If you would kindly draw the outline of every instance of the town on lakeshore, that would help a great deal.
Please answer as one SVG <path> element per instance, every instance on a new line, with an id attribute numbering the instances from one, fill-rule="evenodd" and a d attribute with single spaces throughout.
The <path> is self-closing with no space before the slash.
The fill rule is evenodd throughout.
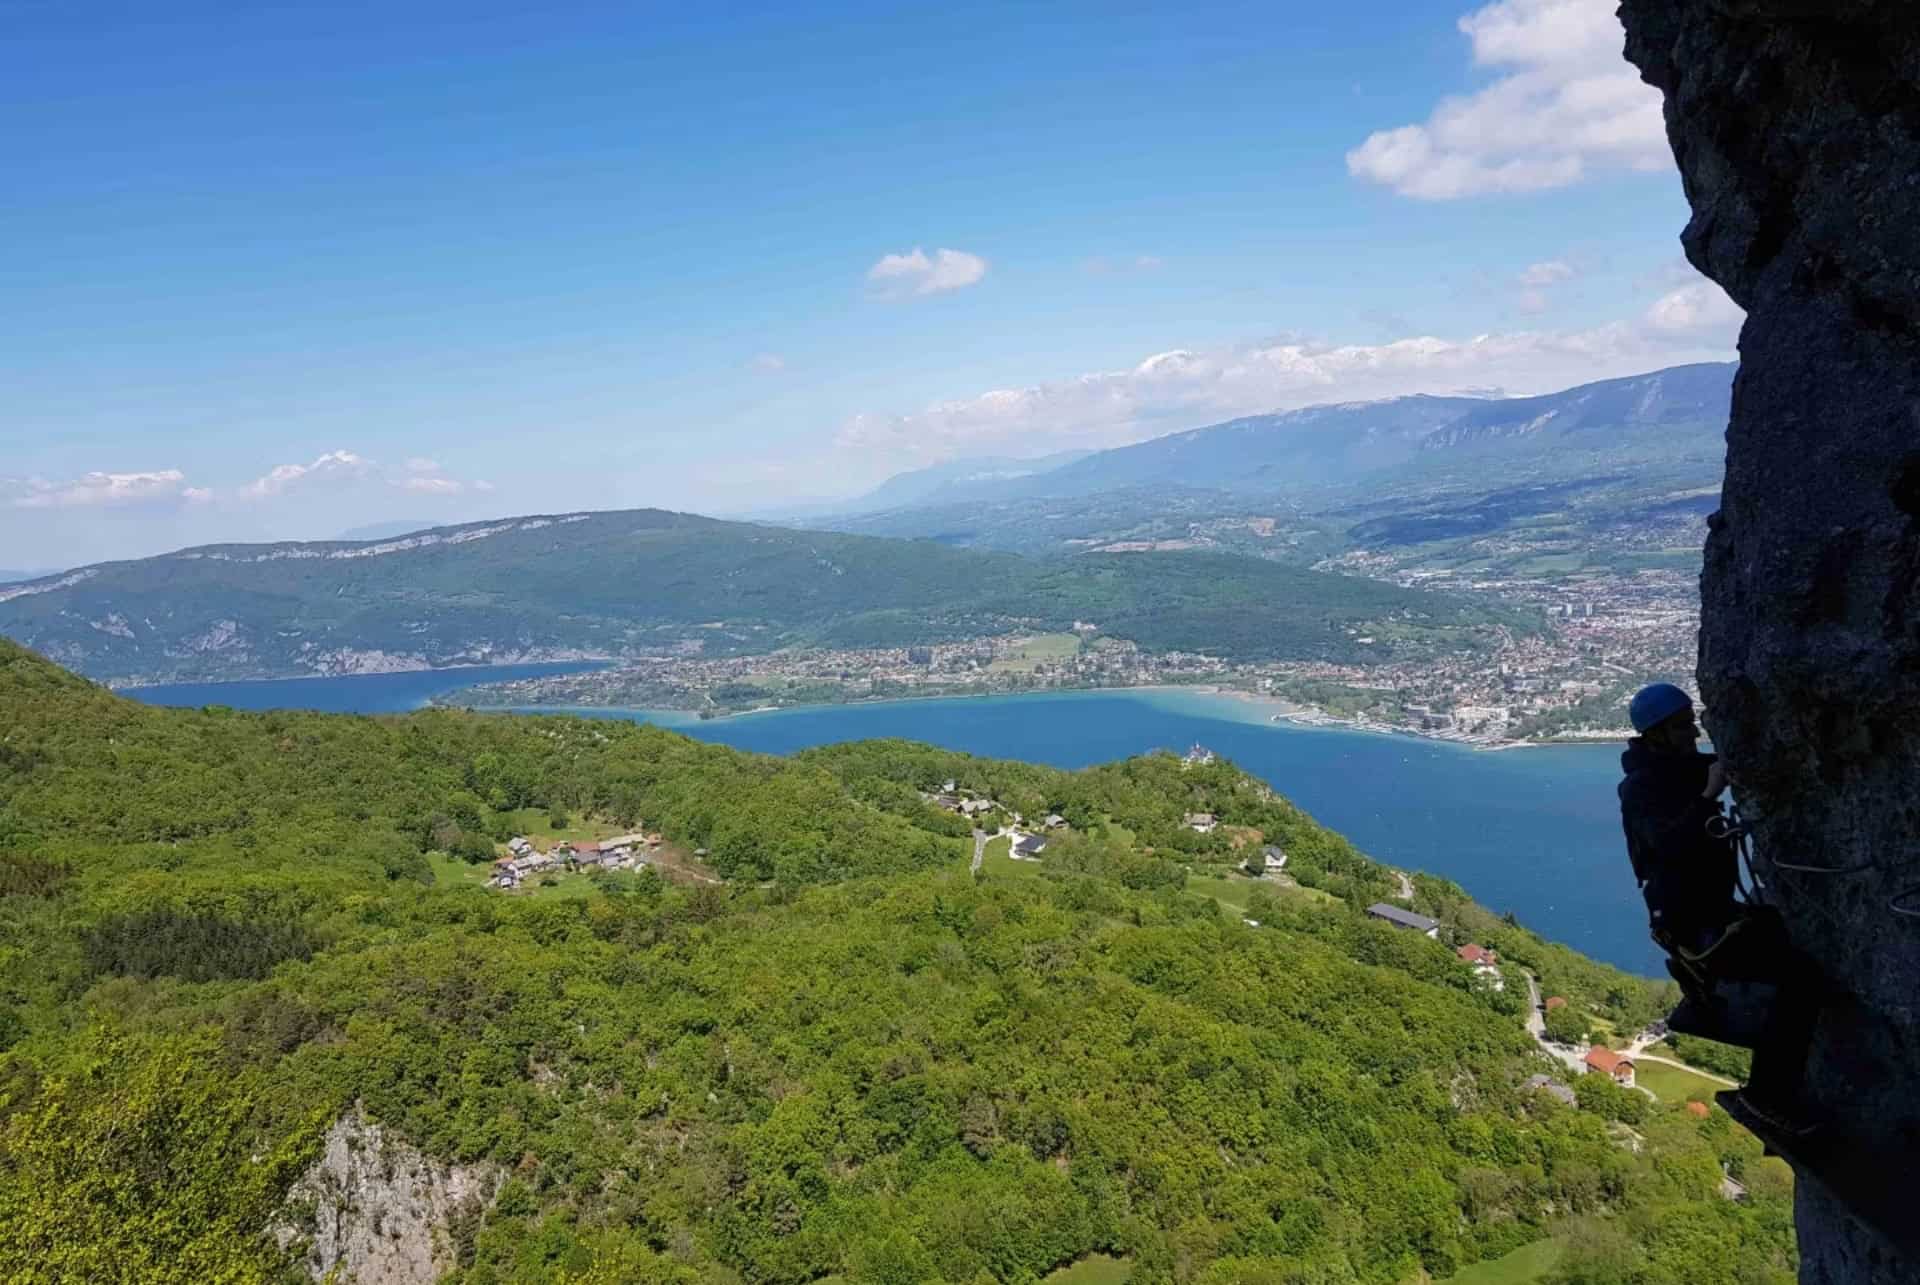
<path id="1" fill-rule="evenodd" d="M 997 636 L 916 646 L 855 648 L 796 647 L 764 654 L 713 656 L 685 643 L 647 655 L 623 657 L 611 668 L 477 686 L 447 699 L 479 707 L 567 706 L 681 710 L 712 717 L 805 705 L 1073 690 L 1182 686 L 1264 702 L 1271 720 L 1411 734 L 1487 748 L 1533 743 L 1625 738 L 1621 714 L 1628 693 L 1650 678 L 1690 675 L 1699 613 L 1687 575 L 1666 569 L 1590 575 L 1577 580 L 1498 579 L 1343 563 L 1341 570 L 1370 573 L 1408 585 L 1493 595 L 1537 609 L 1545 626 L 1534 634 L 1495 629 L 1489 648 L 1394 661 L 1232 661 L 1195 652 L 1149 650 L 1102 632 L 1098 622 L 1077 622 L 1071 633 L 1008 632 Z"/>

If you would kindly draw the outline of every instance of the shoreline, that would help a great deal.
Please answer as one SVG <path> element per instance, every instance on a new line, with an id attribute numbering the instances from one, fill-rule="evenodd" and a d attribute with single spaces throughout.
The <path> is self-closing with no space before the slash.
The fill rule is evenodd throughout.
<path id="1" fill-rule="evenodd" d="M 1170 694 L 1209 697 L 1257 706 L 1281 707 L 1265 719 L 1246 720 L 1249 725 L 1409 738 L 1481 752 L 1615 744 L 1614 737 L 1586 737 L 1533 740 L 1480 741 L 1320 713 L 1281 698 L 1213 684 L 1173 684 L 1162 683 L 1058 688 L 1013 692 L 971 692 L 934 695 L 866 697 L 855 700 L 764 706 L 703 717 L 701 711 L 680 708 L 612 705 L 477 705 L 433 697 L 431 705 L 466 709 L 478 713 L 599 715 L 641 715 L 660 721 L 664 727 L 726 722 L 761 715 L 867 706 L 989 699 L 1010 699 L 1105 694 Z"/>
<path id="2" fill-rule="evenodd" d="M 106 680 L 99 684 L 114 693 L 131 693 L 157 688 L 217 686 L 249 684 L 305 682 L 458 672 L 472 670 L 529 666 L 578 666 L 573 672 L 592 672 L 597 669 L 614 667 L 619 663 L 617 659 L 606 657 L 580 657 L 575 658 L 544 660 L 491 661 L 451 665 L 425 665 L 335 673 L 292 674 L 267 677 L 217 679 L 173 679 L 131 682 Z"/>

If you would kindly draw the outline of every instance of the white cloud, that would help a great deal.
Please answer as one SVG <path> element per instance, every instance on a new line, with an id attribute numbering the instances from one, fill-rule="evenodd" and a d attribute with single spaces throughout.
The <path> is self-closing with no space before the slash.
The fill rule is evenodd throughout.
<path id="1" fill-rule="evenodd" d="M 255 500 L 277 497 L 296 487 L 304 488 L 315 484 L 347 482 L 362 479 L 370 475 L 373 468 L 372 462 L 350 451 L 336 450 L 321 455 L 310 464 L 283 464 L 240 489 L 240 496 Z"/>
<path id="2" fill-rule="evenodd" d="M 752 369 L 757 372 L 770 374 L 782 372 L 786 367 L 786 361 L 780 354 L 766 352 L 755 355 L 749 364 Z"/>
<path id="3" fill-rule="evenodd" d="M 1153 272 L 1164 266 L 1164 261 L 1158 256 L 1147 254 L 1118 257 L 1094 256 L 1083 261 L 1081 267 L 1087 275 L 1098 276 Z"/>
<path id="4" fill-rule="evenodd" d="M 922 296 L 968 287 L 978 283 L 987 274 L 988 264 L 984 258 L 968 252 L 939 247 L 931 257 L 919 246 L 906 254 L 886 254 L 867 271 L 867 280 L 889 291 Z"/>
<path id="5" fill-rule="evenodd" d="M 1549 310 L 1553 301 L 1552 292 L 1554 288 L 1573 279 L 1577 274 L 1572 266 L 1560 259 L 1531 264 L 1518 275 L 1517 282 L 1521 288 L 1517 298 L 1517 305 L 1523 314 L 1537 316 Z"/>
<path id="6" fill-rule="evenodd" d="M 1662 335 L 1716 339 L 1730 343 L 1735 341 L 1745 317 L 1744 312 L 1717 283 L 1703 278 L 1665 294 L 1651 305 L 1645 314 L 1644 323 L 1650 330 Z"/>
<path id="7" fill-rule="evenodd" d="M 1457 25 L 1470 40 L 1476 65 L 1502 68 L 1505 74 L 1475 94 L 1443 98 L 1426 122 L 1375 132 L 1345 157 L 1351 174 L 1417 199 L 1444 200 L 1482 194 L 1524 192 L 1567 186 L 1598 170 L 1658 171 L 1672 166 L 1658 91 L 1643 83 L 1623 56 L 1624 32 L 1614 12 L 1615 0 L 1501 0 L 1461 17 Z"/>
<path id="8" fill-rule="evenodd" d="M 468 481 L 448 476 L 439 462 L 433 459 L 416 457 L 407 461 L 405 475 L 388 479 L 391 485 L 415 494 L 449 496 L 493 490 L 492 484 L 484 481 Z"/>
<path id="9" fill-rule="evenodd" d="M 837 440 L 843 448 L 872 455 L 882 464 L 902 466 L 999 451 L 1026 454 L 1072 447 L 1106 448 L 1238 416 L 1314 405 L 1426 393 L 1531 394 L 1691 361 L 1731 358 L 1732 334 L 1703 322 L 1714 313 L 1703 304 L 1696 309 L 1663 299 L 1642 319 L 1575 331 L 1526 330 L 1453 339 L 1425 336 L 1374 345 L 1337 344 L 1294 338 L 1205 350 L 1174 350 L 1149 357 L 1128 368 L 1024 387 L 994 390 L 900 415 L 858 415 L 843 425 Z"/>
<path id="10" fill-rule="evenodd" d="M 1543 288 L 1561 284 L 1572 279 L 1577 274 L 1572 266 L 1563 261 L 1555 260 L 1530 264 L 1520 275 L 1519 282 L 1525 288 Z"/>
<path id="11" fill-rule="evenodd" d="M 39 478 L 6 484 L 6 489 L 15 492 L 11 505 L 22 508 L 110 507 L 163 504 L 199 504 L 212 498 L 209 490 L 187 486 L 182 470 L 169 469 L 144 472 L 90 472 L 70 481 L 54 482 Z"/>
<path id="12" fill-rule="evenodd" d="M 444 477 L 414 475 L 396 480 L 394 484 L 407 491 L 424 494 L 449 495 L 462 493 L 466 488 L 464 484 L 456 480 Z"/>

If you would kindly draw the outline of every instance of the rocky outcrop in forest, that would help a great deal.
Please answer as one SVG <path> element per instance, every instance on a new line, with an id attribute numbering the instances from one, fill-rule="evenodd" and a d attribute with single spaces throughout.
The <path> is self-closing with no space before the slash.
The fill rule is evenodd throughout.
<path id="1" fill-rule="evenodd" d="M 1920 11 L 1904 0 L 1624 0 L 1628 56 L 1666 96 L 1666 123 L 1694 214 L 1682 237 L 1688 257 L 1748 311 L 1731 414 L 1722 508 L 1709 524 L 1699 670 L 1712 733 L 1754 832 L 1760 872 L 1800 943 L 1844 994 L 1823 1016 L 1811 1063 L 1811 1095 L 1832 1125 L 1796 1162 L 1803 1282 L 1912 1282 L 1920 1268 L 1903 1237 L 1870 1208 L 1872 1188 L 1907 1180 L 1920 1150 L 1920 584 L 1920 43 Z"/>
<path id="2" fill-rule="evenodd" d="M 430 1285 L 462 1260 L 461 1239 L 473 1234 L 502 1181 L 496 1165 L 463 1166 L 439 1164 L 356 1109 L 336 1122 L 325 1137 L 320 1156 L 289 1193 L 284 1221 L 273 1229 L 274 1240 L 284 1249 L 298 1249 L 313 1280 L 361 1285 Z"/>

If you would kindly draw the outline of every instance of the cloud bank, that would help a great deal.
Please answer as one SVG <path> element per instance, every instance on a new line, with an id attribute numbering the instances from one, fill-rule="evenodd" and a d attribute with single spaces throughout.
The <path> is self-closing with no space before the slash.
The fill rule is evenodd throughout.
<path id="1" fill-rule="evenodd" d="M 885 255 L 868 269 L 867 280 L 884 294 L 923 296 L 960 289 L 977 284 L 987 274 L 988 264 L 984 258 L 968 252 L 940 247 L 931 257 L 919 246 L 904 254 L 892 253 Z"/>
<path id="2" fill-rule="evenodd" d="M 13 491 L 10 502 L 13 507 L 35 509 L 57 509 L 191 504 L 204 503 L 212 498 L 212 491 L 187 485 L 184 473 L 177 469 L 140 472 L 90 472 L 71 480 L 58 482 L 40 478 L 0 482 L 0 491 Z"/>
<path id="3" fill-rule="evenodd" d="M 323 454 L 308 464 L 284 464 L 275 467 L 266 474 L 241 488 L 239 494 L 245 499 L 260 500 L 278 497 L 294 490 L 366 478 L 372 471 L 372 463 L 365 458 L 347 450 L 336 450 Z"/>
<path id="4" fill-rule="evenodd" d="M 347 449 L 328 451 L 307 464 L 290 463 L 277 466 L 263 476 L 238 489 L 237 495 L 252 502 L 273 499 L 316 488 L 375 481 L 413 494 L 449 496 L 494 490 L 490 482 L 449 477 L 437 460 L 421 457 L 409 458 L 398 473 L 383 472 L 377 462 Z"/>
<path id="5" fill-rule="evenodd" d="M 1470 39 L 1475 66 L 1501 69 L 1504 75 L 1474 94 L 1443 98 L 1426 122 L 1375 132 L 1345 157 L 1350 174 L 1417 200 L 1447 200 L 1483 194 L 1529 192 L 1571 185 L 1599 170 L 1659 171 L 1672 166 L 1658 91 L 1645 84 L 1623 56 L 1624 32 L 1614 12 L 1615 0 L 1500 0 L 1461 17 L 1457 26 Z"/>

